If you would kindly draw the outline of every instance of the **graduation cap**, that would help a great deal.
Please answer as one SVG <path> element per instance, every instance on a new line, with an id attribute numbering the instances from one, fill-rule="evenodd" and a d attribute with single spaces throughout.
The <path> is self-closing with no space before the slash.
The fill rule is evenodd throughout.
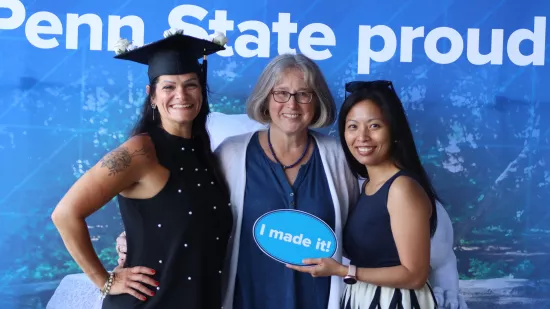
<path id="1" fill-rule="evenodd" d="M 207 65 L 206 56 L 225 49 L 224 45 L 226 41 L 224 34 L 219 34 L 211 41 L 190 36 L 184 35 L 182 31 L 176 31 L 175 33 L 165 32 L 165 38 L 136 48 L 131 48 L 131 44 L 126 40 L 122 40 L 119 44 L 122 48 L 117 49 L 116 59 L 128 60 L 143 64 L 148 65 L 148 77 L 150 82 L 161 75 L 175 75 L 191 73 L 197 73 L 205 84 L 206 80 L 206 73 Z M 203 57 L 202 66 L 197 60 Z"/>

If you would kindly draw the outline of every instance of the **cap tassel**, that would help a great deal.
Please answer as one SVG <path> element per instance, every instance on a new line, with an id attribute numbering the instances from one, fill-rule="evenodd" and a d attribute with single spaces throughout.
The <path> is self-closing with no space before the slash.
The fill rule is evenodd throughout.
<path id="1" fill-rule="evenodd" d="M 202 83 L 206 88 L 207 74 L 207 60 L 206 49 L 204 49 L 204 52 L 202 66 Z"/>

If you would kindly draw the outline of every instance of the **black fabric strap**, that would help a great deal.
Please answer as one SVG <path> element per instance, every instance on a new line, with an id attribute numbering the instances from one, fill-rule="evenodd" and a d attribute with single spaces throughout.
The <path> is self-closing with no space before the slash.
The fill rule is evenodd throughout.
<path id="1" fill-rule="evenodd" d="M 379 286 L 377 286 L 374 297 L 373 298 L 369 307 L 369 309 L 381 309 L 380 302 L 381 291 L 381 287 Z"/>

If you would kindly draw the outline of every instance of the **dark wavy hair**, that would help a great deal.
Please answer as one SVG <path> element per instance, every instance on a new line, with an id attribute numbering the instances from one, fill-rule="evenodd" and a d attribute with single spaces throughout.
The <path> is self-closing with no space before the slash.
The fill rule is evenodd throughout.
<path id="1" fill-rule="evenodd" d="M 376 104 L 382 112 L 383 116 L 389 127 L 391 144 L 390 151 L 390 158 L 398 168 L 413 174 L 415 178 L 427 193 L 432 203 L 432 215 L 430 219 L 430 235 L 433 236 L 437 226 L 437 220 L 436 201 L 440 200 L 422 164 L 415 144 L 413 135 L 402 103 L 394 89 L 392 82 L 379 80 L 370 82 L 359 81 L 351 82 L 346 84 L 346 92 L 351 93 L 346 98 L 340 110 L 338 121 L 338 127 L 340 140 L 348 164 L 353 174 L 357 177 L 369 178 L 368 172 L 366 166 L 362 164 L 354 158 L 347 145 L 345 138 L 345 125 L 347 116 L 352 107 L 360 102 L 368 100 Z"/>
<path id="2" fill-rule="evenodd" d="M 204 162 L 213 173 L 215 179 L 222 189 L 224 194 L 229 198 L 229 189 L 221 171 L 218 159 L 213 153 L 211 147 L 211 142 L 209 134 L 206 127 L 207 121 L 210 111 L 208 96 L 209 90 L 205 82 L 201 82 L 202 93 L 203 101 L 198 114 L 193 121 L 192 128 L 192 134 L 193 138 L 203 150 L 204 156 Z M 145 99 L 140 116 L 130 134 L 132 136 L 149 133 L 153 128 L 161 126 L 161 117 L 158 111 L 151 106 L 152 100 L 156 92 L 156 88 L 158 83 L 158 77 L 150 82 L 150 89 L 149 93 Z"/>

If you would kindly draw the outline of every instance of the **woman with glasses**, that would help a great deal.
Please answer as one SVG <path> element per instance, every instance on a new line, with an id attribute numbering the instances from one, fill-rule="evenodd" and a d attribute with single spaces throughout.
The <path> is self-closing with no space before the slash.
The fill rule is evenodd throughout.
<path id="1" fill-rule="evenodd" d="M 248 101 L 248 114 L 256 129 L 257 121 L 268 125 L 267 130 L 227 138 L 216 150 L 216 154 L 220 159 L 230 188 L 235 230 L 229 244 L 231 261 L 224 270 L 227 281 L 224 308 L 340 308 L 339 298 L 344 287 L 341 278 L 314 278 L 290 271 L 261 253 L 252 239 L 252 226 L 256 218 L 268 211 L 284 207 L 310 211 L 324 219 L 335 231 L 340 244 L 342 240 L 342 230 L 347 218 L 349 205 L 353 206 L 360 193 L 355 176 L 365 176 L 360 173 L 352 174 L 346 162 L 346 157 L 339 143 L 330 137 L 311 131 L 310 128 L 318 128 L 330 125 L 336 119 L 333 99 L 322 75 L 315 63 L 302 55 L 283 55 L 274 59 L 265 69 Z M 456 270 L 456 259 L 452 250 L 452 224 L 441 205 L 440 231 L 432 241 L 432 250 L 436 250 L 432 266 L 432 279 L 441 285 L 441 305 L 453 305 L 457 308 L 468 308 L 458 293 L 458 274 Z M 117 248 L 121 262 L 125 261 L 126 241 L 123 235 L 117 239 Z M 359 83 L 350 83 L 347 88 L 348 92 L 353 90 Z M 339 249 L 334 256 L 337 261 L 341 259 L 342 253 Z M 209 134 L 228 136 L 225 132 L 213 132 Z"/>
<path id="2" fill-rule="evenodd" d="M 337 140 L 310 130 L 331 125 L 336 117 L 336 107 L 323 75 L 316 64 L 305 56 L 286 54 L 274 58 L 264 70 L 247 102 L 247 112 L 250 118 L 266 125 L 268 129 L 227 138 L 216 150 L 230 189 L 236 228 L 230 243 L 231 264 L 225 269 L 229 280 L 223 309 L 282 309 L 315 309 L 338 308 L 343 285 L 342 281 L 335 278 L 313 278 L 309 275 L 293 271 L 264 254 L 255 243 L 252 232 L 255 221 L 266 212 L 284 208 L 301 210 L 322 218 L 335 232 L 341 242 L 343 224 L 347 215 L 348 205 L 354 203 L 359 194 L 358 183 L 346 164 L 345 156 Z M 339 247 L 335 257 L 339 260 L 342 255 Z"/>
<path id="3" fill-rule="evenodd" d="M 341 303 L 341 309 L 377 308 L 432 309 L 438 306 L 428 281 L 430 269 L 430 243 L 437 225 L 436 203 L 438 198 L 420 161 L 403 106 L 390 81 L 370 82 L 354 82 L 346 85 L 346 90 L 351 93 L 342 106 L 338 121 L 341 142 L 349 166 L 354 174 L 365 179 L 360 197 L 350 213 L 344 231 L 343 246 L 351 265 L 345 266 L 332 259 L 313 259 L 304 262 L 314 266 L 302 267 L 288 267 L 317 277 L 340 276 L 347 284 Z"/>

